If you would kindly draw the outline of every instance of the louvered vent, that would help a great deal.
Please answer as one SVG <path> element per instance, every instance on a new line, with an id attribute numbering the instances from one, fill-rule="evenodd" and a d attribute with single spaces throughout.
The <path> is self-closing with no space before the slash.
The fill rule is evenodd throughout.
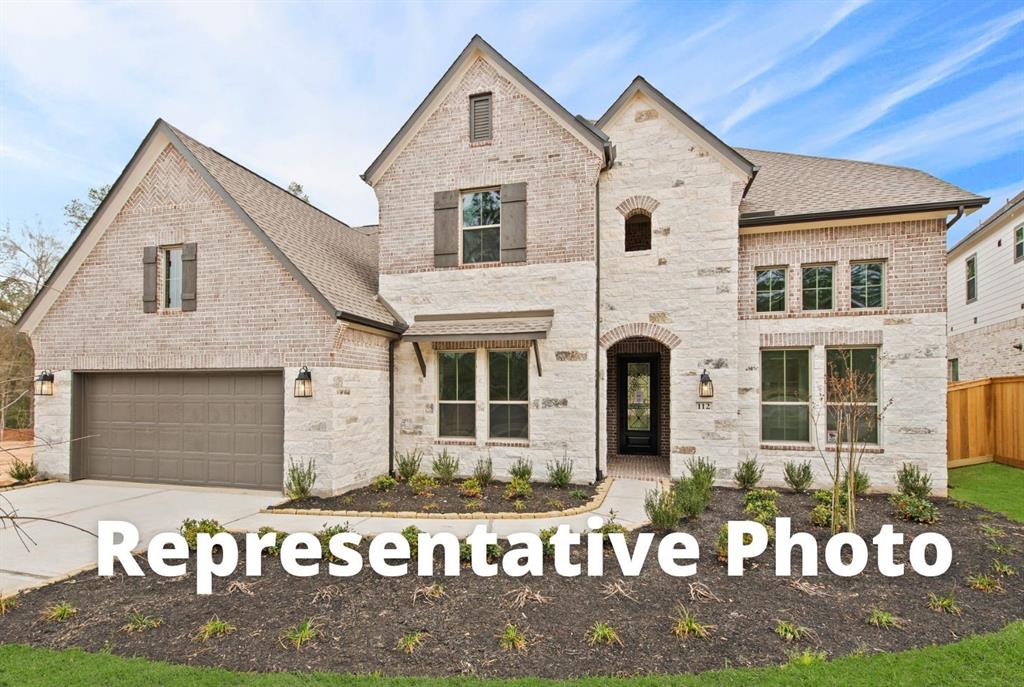
<path id="1" fill-rule="evenodd" d="M 482 94 L 470 96 L 470 135 L 471 141 L 478 141 L 489 140 L 492 136 L 492 103 L 491 94 Z"/>

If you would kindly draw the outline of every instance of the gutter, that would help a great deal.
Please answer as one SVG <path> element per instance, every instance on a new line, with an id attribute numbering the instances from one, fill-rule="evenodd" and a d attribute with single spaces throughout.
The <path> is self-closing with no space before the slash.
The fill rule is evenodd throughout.
<path id="1" fill-rule="evenodd" d="M 601 279 L 600 258 L 601 253 L 600 220 L 600 174 L 599 174 L 595 190 L 595 348 L 595 483 L 600 482 L 604 477 L 601 467 L 601 428 L 600 395 L 601 380 L 600 375 L 600 358 L 601 305 L 600 292 Z"/>
<path id="2" fill-rule="evenodd" d="M 956 215 L 950 220 L 946 222 L 946 229 L 948 230 L 959 220 L 963 217 L 964 213 L 964 205 L 960 205 L 957 209 Z"/>
<path id="3" fill-rule="evenodd" d="M 989 198 L 975 198 L 964 201 L 958 201 L 895 206 L 888 206 L 840 211 L 822 212 L 783 216 L 773 216 L 740 219 L 739 224 L 740 228 L 747 227 L 766 226 L 837 219 L 878 216 L 882 215 L 901 214 L 939 210 L 977 209 L 989 202 Z"/>
<path id="4" fill-rule="evenodd" d="M 757 175 L 760 170 L 760 166 L 754 165 L 752 168 L 752 172 L 744 188 L 741 196 L 741 200 L 745 198 Z"/>
<path id="5" fill-rule="evenodd" d="M 341 310 L 336 310 L 335 315 L 337 319 L 344 320 L 353 323 L 385 331 L 396 334 L 402 334 L 407 328 L 407 326 L 396 324 L 386 324 L 361 316 Z"/>
<path id="6" fill-rule="evenodd" d="M 395 367 L 395 346 L 398 344 L 396 340 L 389 341 L 388 362 L 389 386 L 389 435 L 388 458 L 388 473 L 393 479 L 395 476 L 395 470 L 394 466 L 395 458 L 395 396 L 394 389 Z"/>

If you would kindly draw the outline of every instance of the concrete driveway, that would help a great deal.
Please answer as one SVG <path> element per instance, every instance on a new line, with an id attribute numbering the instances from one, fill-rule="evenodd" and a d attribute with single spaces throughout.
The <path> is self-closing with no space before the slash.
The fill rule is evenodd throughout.
<path id="1" fill-rule="evenodd" d="M 123 520 L 133 523 L 140 531 L 140 545 L 145 545 L 157 532 L 176 531 L 184 518 L 213 518 L 228 528 L 235 521 L 258 513 L 260 509 L 281 500 L 282 496 L 276 492 L 239 490 L 83 480 L 70 483 L 54 483 L 0 493 L 0 501 L 5 497 L 22 516 L 53 518 L 95 532 L 99 520 Z M 57 523 L 22 521 L 24 532 L 36 541 L 26 550 L 12 529 L 0 530 L 0 595 L 5 595 L 58 578 L 80 569 L 96 565 L 97 545 L 94 537 Z"/>

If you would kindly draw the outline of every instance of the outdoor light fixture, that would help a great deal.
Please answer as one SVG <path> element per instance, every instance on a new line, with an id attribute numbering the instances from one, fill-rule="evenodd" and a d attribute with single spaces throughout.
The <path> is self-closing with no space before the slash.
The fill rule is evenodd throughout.
<path id="1" fill-rule="evenodd" d="M 35 395 L 40 396 L 53 396 L 53 388 L 54 376 L 52 371 L 44 370 L 34 379 L 35 391 Z"/>
<path id="2" fill-rule="evenodd" d="M 699 384 L 699 398 L 712 398 L 714 393 L 713 384 L 711 378 L 706 369 L 704 369 L 700 377 Z"/>
<path id="3" fill-rule="evenodd" d="M 294 386 L 294 397 L 307 398 L 313 396 L 313 387 L 311 377 L 311 373 L 307 366 L 303 366 L 300 370 L 296 378 Z"/>

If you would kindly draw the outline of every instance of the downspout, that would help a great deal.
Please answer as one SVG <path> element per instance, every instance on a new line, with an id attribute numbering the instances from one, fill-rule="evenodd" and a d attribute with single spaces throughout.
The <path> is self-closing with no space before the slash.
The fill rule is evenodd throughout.
<path id="1" fill-rule="evenodd" d="M 946 227 L 947 231 L 959 220 L 964 216 L 965 205 L 960 205 L 957 209 L 956 215 L 950 220 L 946 223 Z"/>
<path id="2" fill-rule="evenodd" d="M 391 477 L 395 476 L 394 464 L 395 438 L 394 440 L 395 418 L 395 398 L 394 387 L 395 347 L 397 344 L 397 340 L 390 340 L 389 345 L 388 367 L 389 375 L 389 457 L 388 473 Z"/>
<path id="3" fill-rule="evenodd" d="M 600 288 L 601 284 L 600 217 L 600 171 L 595 188 L 595 334 L 595 483 L 601 481 L 604 476 L 601 467 L 601 411 L 600 396 L 601 384 L 600 371 L 601 351 L 600 347 L 601 311 Z"/>

